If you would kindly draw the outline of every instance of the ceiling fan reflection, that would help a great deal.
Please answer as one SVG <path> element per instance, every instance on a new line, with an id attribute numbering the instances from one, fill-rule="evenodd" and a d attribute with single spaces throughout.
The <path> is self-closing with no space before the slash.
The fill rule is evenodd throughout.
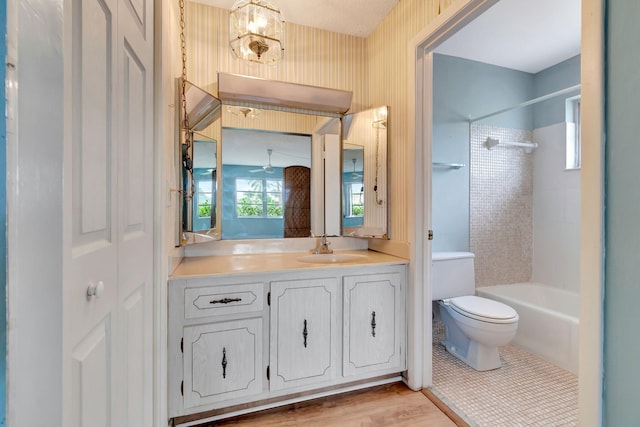
<path id="1" fill-rule="evenodd" d="M 251 173 L 263 172 L 268 173 L 273 173 L 274 171 L 273 167 L 271 163 L 271 157 L 273 150 L 271 149 L 267 149 L 268 157 L 268 163 L 260 168 L 258 169 L 253 169 L 248 171 Z"/>
<path id="2" fill-rule="evenodd" d="M 357 159 L 355 158 L 352 159 L 353 165 L 353 171 L 351 175 L 352 179 L 360 179 L 364 176 L 362 175 L 357 173 L 356 170 L 356 165 Z"/>

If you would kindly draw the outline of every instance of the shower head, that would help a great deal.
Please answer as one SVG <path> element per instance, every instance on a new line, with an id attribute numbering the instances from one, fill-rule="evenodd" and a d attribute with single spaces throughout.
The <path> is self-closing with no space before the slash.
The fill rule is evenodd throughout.
<path id="1" fill-rule="evenodd" d="M 485 147 L 490 150 L 500 144 L 500 145 L 518 147 L 524 148 L 527 153 L 532 153 L 534 149 L 538 148 L 538 144 L 534 142 L 520 142 L 502 141 L 488 137 L 485 142 Z"/>
<path id="2" fill-rule="evenodd" d="M 485 142 L 485 147 L 490 150 L 499 144 L 499 140 L 498 139 L 494 139 L 490 137 L 489 136 Z"/>

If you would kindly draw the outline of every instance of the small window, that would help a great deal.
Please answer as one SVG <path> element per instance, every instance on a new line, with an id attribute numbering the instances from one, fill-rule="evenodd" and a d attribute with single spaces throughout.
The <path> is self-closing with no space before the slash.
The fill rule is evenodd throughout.
<path id="1" fill-rule="evenodd" d="M 566 170 L 573 170 L 580 169 L 581 165 L 580 111 L 580 96 L 579 96 L 566 99 L 566 162 L 565 166 Z"/>
<path id="2" fill-rule="evenodd" d="M 363 217 L 364 213 L 364 191 L 363 184 L 358 182 L 354 183 L 344 183 L 345 207 L 344 217 Z"/>
<path id="3" fill-rule="evenodd" d="M 240 178 L 236 178 L 236 213 L 238 218 L 282 218 L 283 214 L 282 180 L 261 178 L 254 179 Z"/>

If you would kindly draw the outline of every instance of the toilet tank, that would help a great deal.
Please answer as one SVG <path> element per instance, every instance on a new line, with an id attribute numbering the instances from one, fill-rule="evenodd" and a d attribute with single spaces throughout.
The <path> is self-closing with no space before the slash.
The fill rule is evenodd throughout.
<path id="1" fill-rule="evenodd" d="M 432 269 L 431 273 L 432 281 L 432 300 L 437 300 L 475 294 L 474 254 L 469 252 L 432 252 Z"/>

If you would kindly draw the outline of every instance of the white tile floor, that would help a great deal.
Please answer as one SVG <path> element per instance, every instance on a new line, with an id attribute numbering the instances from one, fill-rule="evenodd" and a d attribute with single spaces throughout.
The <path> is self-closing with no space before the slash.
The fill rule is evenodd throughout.
<path id="1" fill-rule="evenodd" d="M 577 426 L 577 411 L 578 379 L 575 375 L 511 345 L 501 347 L 500 352 L 503 365 L 500 369 L 483 372 L 476 371 L 448 353 L 439 342 L 444 337 L 444 324 L 435 321 L 433 331 L 433 379 L 434 391 L 446 403 L 472 425 L 480 427 L 519 426 Z"/>

